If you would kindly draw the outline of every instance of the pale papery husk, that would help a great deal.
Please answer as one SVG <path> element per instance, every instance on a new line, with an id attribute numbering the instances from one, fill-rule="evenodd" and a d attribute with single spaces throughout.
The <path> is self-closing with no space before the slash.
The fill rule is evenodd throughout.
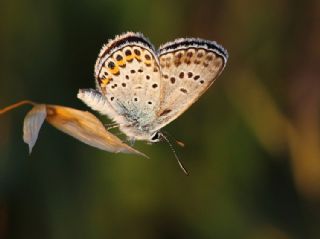
<path id="1" fill-rule="evenodd" d="M 89 112 L 85 111 L 82 111 L 67 107 L 55 105 L 46 105 L 46 109 L 47 115 L 46 120 L 52 125 L 63 132 L 91 146 L 107 151 L 117 153 L 121 152 L 124 153 L 128 153 L 137 154 L 148 158 L 146 155 L 131 147 L 124 143 L 117 137 L 111 133 L 107 131 L 99 119 Z"/>

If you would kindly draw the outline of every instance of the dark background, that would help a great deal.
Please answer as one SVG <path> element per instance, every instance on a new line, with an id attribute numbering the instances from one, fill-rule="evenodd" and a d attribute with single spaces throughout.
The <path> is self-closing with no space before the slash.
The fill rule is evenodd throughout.
<path id="1" fill-rule="evenodd" d="M 24 116 L 30 107 L 25 106 L 0 117 L 0 238 L 91 238 L 204 238 L 292 239 L 297 238 L 320 238 L 320 129 L 319 125 L 320 85 L 320 4 L 318 0 L 301 1 L 279 0 L 214 1 L 204 0 L 190 1 L 149 0 L 127 1 L 86 0 L 72 1 L 1 0 L 0 5 L 0 109 L 25 98 L 44 103 L 59 104 L 85 110 L 89 109 L 75 97 L 79 88 L 94 87 L 93 66 L 100 48 L 109 38 L 126 31 L 141 31 L 157 46 L 178 37 L 192 36 L 218 41 L 228 50 L 230 57 L 226 69 L 211 89 L 181 117 L 169 125 L 166 130 L 186 144 L 185 148 L 176 147 L 181 159 L 190 171 L 190 177 L 183 176 L 168 145 L 164 143 L 152 145 L 137 142 L 134 147 L 151 156 L 150 161 L 136 156 L 104 152 L 81 143 L 46 124 L 41 130 L 38 141 L 31 156 L 22 140 L 22 125 Z"/>

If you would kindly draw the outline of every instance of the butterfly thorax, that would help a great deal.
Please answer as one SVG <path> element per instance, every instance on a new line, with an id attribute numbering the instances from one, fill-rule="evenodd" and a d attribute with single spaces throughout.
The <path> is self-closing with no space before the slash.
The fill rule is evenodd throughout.
<path id="1" fill-rule="evenodd" d="M 121 115 L 125 116 L 122 120 L 116 119 L 116 123 L 119 123 L 119 128 L 129 139 L 134 140 L 151 141 L 150 139 L 152 138 L 156 130 L 155 130 L 153 122 L 154 122 L 156 118 L 156 114 L 149 110 L 144 108 L 140 109 L 132 106 L 132 104 L 122 105 L 118 107 L 121 108 Z"/>
<path id="2" fill-rule="evenodd" d="M 129 140 L 138 140 L 150 142 L 155 142 L 159 140 L 155 140 L 154 135 L 158 132 L 152 131 L 148 126 L 140 127 L 142 126 L 126 125 L 120 125 L 119 127 L 122 132 L 127 136 Z"/>

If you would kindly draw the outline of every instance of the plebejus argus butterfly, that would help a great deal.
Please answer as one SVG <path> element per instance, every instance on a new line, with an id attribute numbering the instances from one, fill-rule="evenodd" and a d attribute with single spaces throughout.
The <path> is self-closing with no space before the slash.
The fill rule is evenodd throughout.
<path id="1" fill-rule="evenodd" d="M 159 130 L 178 117 L 194 103 L 211 85 L 223 70 L 227 62 L 228 54 L 226 50 L 215 42 L 196 38 L 183 38 L 164 44 L 157 52 L 151 43 L 140 33 L 129 32 L 118 36 L 114 39 L 109 41 L 101 50 L 95 65 L 95 77 L 97 90 L 91 89 L 81 89 L 78 94 L 78 98 L 95 110 L 106 115 L 116 123 L 124 134 L 131 140 L 142 140 L 150 142 L 158 142 L 162 135 Z"/>

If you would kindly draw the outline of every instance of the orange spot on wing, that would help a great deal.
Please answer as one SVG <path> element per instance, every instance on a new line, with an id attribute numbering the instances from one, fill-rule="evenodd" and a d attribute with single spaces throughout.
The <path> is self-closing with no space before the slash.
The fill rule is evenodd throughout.
<path id="1" fill-rule="evenodd" d="M 110 82 L 112 78 L 110 77 L 102 79 L 101 86 L 101 87 L 105 88 L 103 87 L 107 87 L 105 86 Z"/>
<path id="2" fill-rule="evenodd" d="M 128 55 L 130 56 L 126 56 L 126 61 L 132 61 L 133 60 L 135 56 L 133 55 Z"/>
<path id="3" fill-rule="evenodd" d="M 139 61 L 141 61 L 141 56 L 135 54 L 134 57 Z"/>
<path id="4" fill-rule="evenodd" d="M 119 73 L 119 67 L 117 64 L 113 69 L 109 69 L 109 72 L 114 75 L 118 75 Z"/>
<path id="5" fill-rule="evenodd" d="M 117 63 L 120 67 L 126 64 L 125 60 L 119 60 L 121 61 L 117 61 Z"/>

